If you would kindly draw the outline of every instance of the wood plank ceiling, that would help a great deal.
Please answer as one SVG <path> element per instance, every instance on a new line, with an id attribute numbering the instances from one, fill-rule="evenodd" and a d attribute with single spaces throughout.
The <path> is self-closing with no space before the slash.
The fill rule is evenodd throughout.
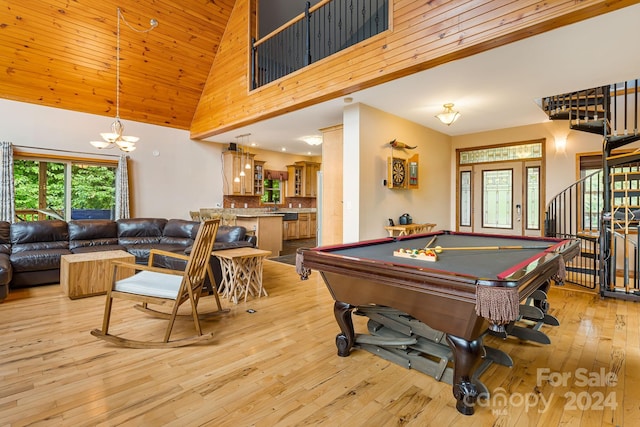
<path id="1" fill-rule="evenodd" d="M 121 8 L 124 18 L 137 31 L 148 29 L 152 18 L 160 22 L 156 29 L 148 33 L 135 32 L 121 20 L 120 117 L 125 120 L 131 120 L 183 129 L 189 128 L 235 0 L 153 0 L 141 2 L 134 0 L 40 0 L 36 1 L 14 0 L 0 0 L 0 63 L 2 74 L 0 81 L 0 98 L 114 117 L 116 113 L 116 57 L 117 7 Z"/>

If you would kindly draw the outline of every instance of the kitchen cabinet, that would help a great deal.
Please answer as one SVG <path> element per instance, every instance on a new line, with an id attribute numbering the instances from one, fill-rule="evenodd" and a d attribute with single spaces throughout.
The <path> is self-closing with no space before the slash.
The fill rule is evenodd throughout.
<path id="1" fill-rule="evenodd" d="M 301 166 L 295 165 L 288 165 L 287 168 L 288 175 L 288 179 L 286 183 L 286 197 L 302 197 L 302 175 L 303 171 Z"/>
<path id="2" fill-rule="evenodd" d="M 313 162 L 305 162 L 303 170 L 303 195 L 307 197 L 317 197 L 317 174 L 320 169 L 320 164 Z"/>
<path id="3" fill-rule="evenodd" d="M 317 221 L 317 213 L 298 213 L 298 220 L 290 221 L 283 221 L 283 240 L 303 239 L 316 237 Z"/>
<path id="4" fill-rule="evenodd" d="M 317 237 L 317 214 L 315 213 L 310 213 L 309 216 L 309 238 Z"/>
<path id="5" fill-rule="evenodd" d="M 307 213 L 299 213 L 298 216 L 298 238 L 309 238 L 310 236 L 309 221 L 309 214 Z"/>
<path id="6" fill-rule="evenodd" d="M 260 196 L 264 194 L 264 167 L 265 161 L 254 160 L 253 171 L 254 169 L 253 178 L 253 187 L 254 185 L 253 194 L 258 195 Z"/>
<path id="7" fill-rule="evenodd" d="M 285 240 L 291 240 L 298 239 L 299 233 L 299 221 L 282 221 L 283 226 L 282 239 Z"/>
<path id="8" fill-rule="evenodd" d="M 237 151 L 226 151 L 223 155 L 223 173 L 224 177 L 223 192 L 224 195 L 254 195 L 254 155 Z"/>
<path id="9" fill-rule="evenodd" d="M 286 197 L 317 197 L 317 173 L 320 169 L 320 163 L 303 161 L 299 161 L 287 166 L 288 174 L 288 178 L 286 190 Z"/>

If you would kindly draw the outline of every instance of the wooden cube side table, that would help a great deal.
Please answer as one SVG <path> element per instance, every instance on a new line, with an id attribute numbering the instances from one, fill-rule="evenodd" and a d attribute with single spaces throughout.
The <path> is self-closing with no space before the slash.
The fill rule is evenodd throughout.
<path id="1" fill-rule="evenodd" d="M 60 282 L 63 292 L 71 299 L 79 298 L 103 294 L 105 294 L 109 286 L 113 267 L 111 263 L 112 260 L 124 261 L 134 263 L 135 261 L 135 256 L 121 250 L 111 251 L 91 252 L 66 255 L 61 256 L 60 277 Z M 117 273 L 116 280 L 118 280 L 129 277 L 135 273 L 135 269 L 119 268 Z"/>

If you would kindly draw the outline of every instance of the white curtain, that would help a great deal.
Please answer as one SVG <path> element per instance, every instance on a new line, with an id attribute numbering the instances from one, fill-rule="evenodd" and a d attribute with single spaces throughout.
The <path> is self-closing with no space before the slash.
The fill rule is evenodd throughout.
<path id="1" fill-rule="evenodd" d="M 11 142 L 2 141 L 0 144 L 0 153 L 1 157 L 0 162 L 0 220 L 3 221 L 14 222 L 15 218 L 15 195 L 14 180 L 13 157 L 13 146 Z"/>
<path id="2" fill-rule="evenodd" d="M 124 219 L 130 217 L 129 198 L 129 185 L 128 176 L 127 155 L 122 154 L 119 159 L 116 177 L 116 184 L 115 219 Z"/>

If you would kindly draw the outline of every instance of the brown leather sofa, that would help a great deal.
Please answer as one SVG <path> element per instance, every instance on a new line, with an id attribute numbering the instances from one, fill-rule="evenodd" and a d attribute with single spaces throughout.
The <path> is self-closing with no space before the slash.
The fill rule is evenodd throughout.
<path id="1" fill-rule="evenodd" d="M 66 254 L 114 250 L 124 250 L 134 255 L 137 263 L 144 264 L 148 262 L 150 250 L 155 248 L 178 253 L 189 253 L 198 229 L 199 222 L 177 219 L 149 218 L 134 218 L 115 221 L 99 219 L 73 220 L 68 222 L 58 220 L 9 223 L 0 221 L 0 301 L 4 300 L 9 292 L 9 288 L 26 287 L 59 282 L 60 272 L 60 257 Z M 255 246 L 256 241 L 255 236 L 246 236 L 246 228 L 238 226 L 220 226 L 215 243 L 215 250 L 219 250 L 237 247 Z M 164 267 L 183 269 L 186 262 L 177 262 L 171 258 L 158 258 L 155 264 Z M 211 264 L 217 283 L 221 277 L 219 260 L 212 256 Z"/>

